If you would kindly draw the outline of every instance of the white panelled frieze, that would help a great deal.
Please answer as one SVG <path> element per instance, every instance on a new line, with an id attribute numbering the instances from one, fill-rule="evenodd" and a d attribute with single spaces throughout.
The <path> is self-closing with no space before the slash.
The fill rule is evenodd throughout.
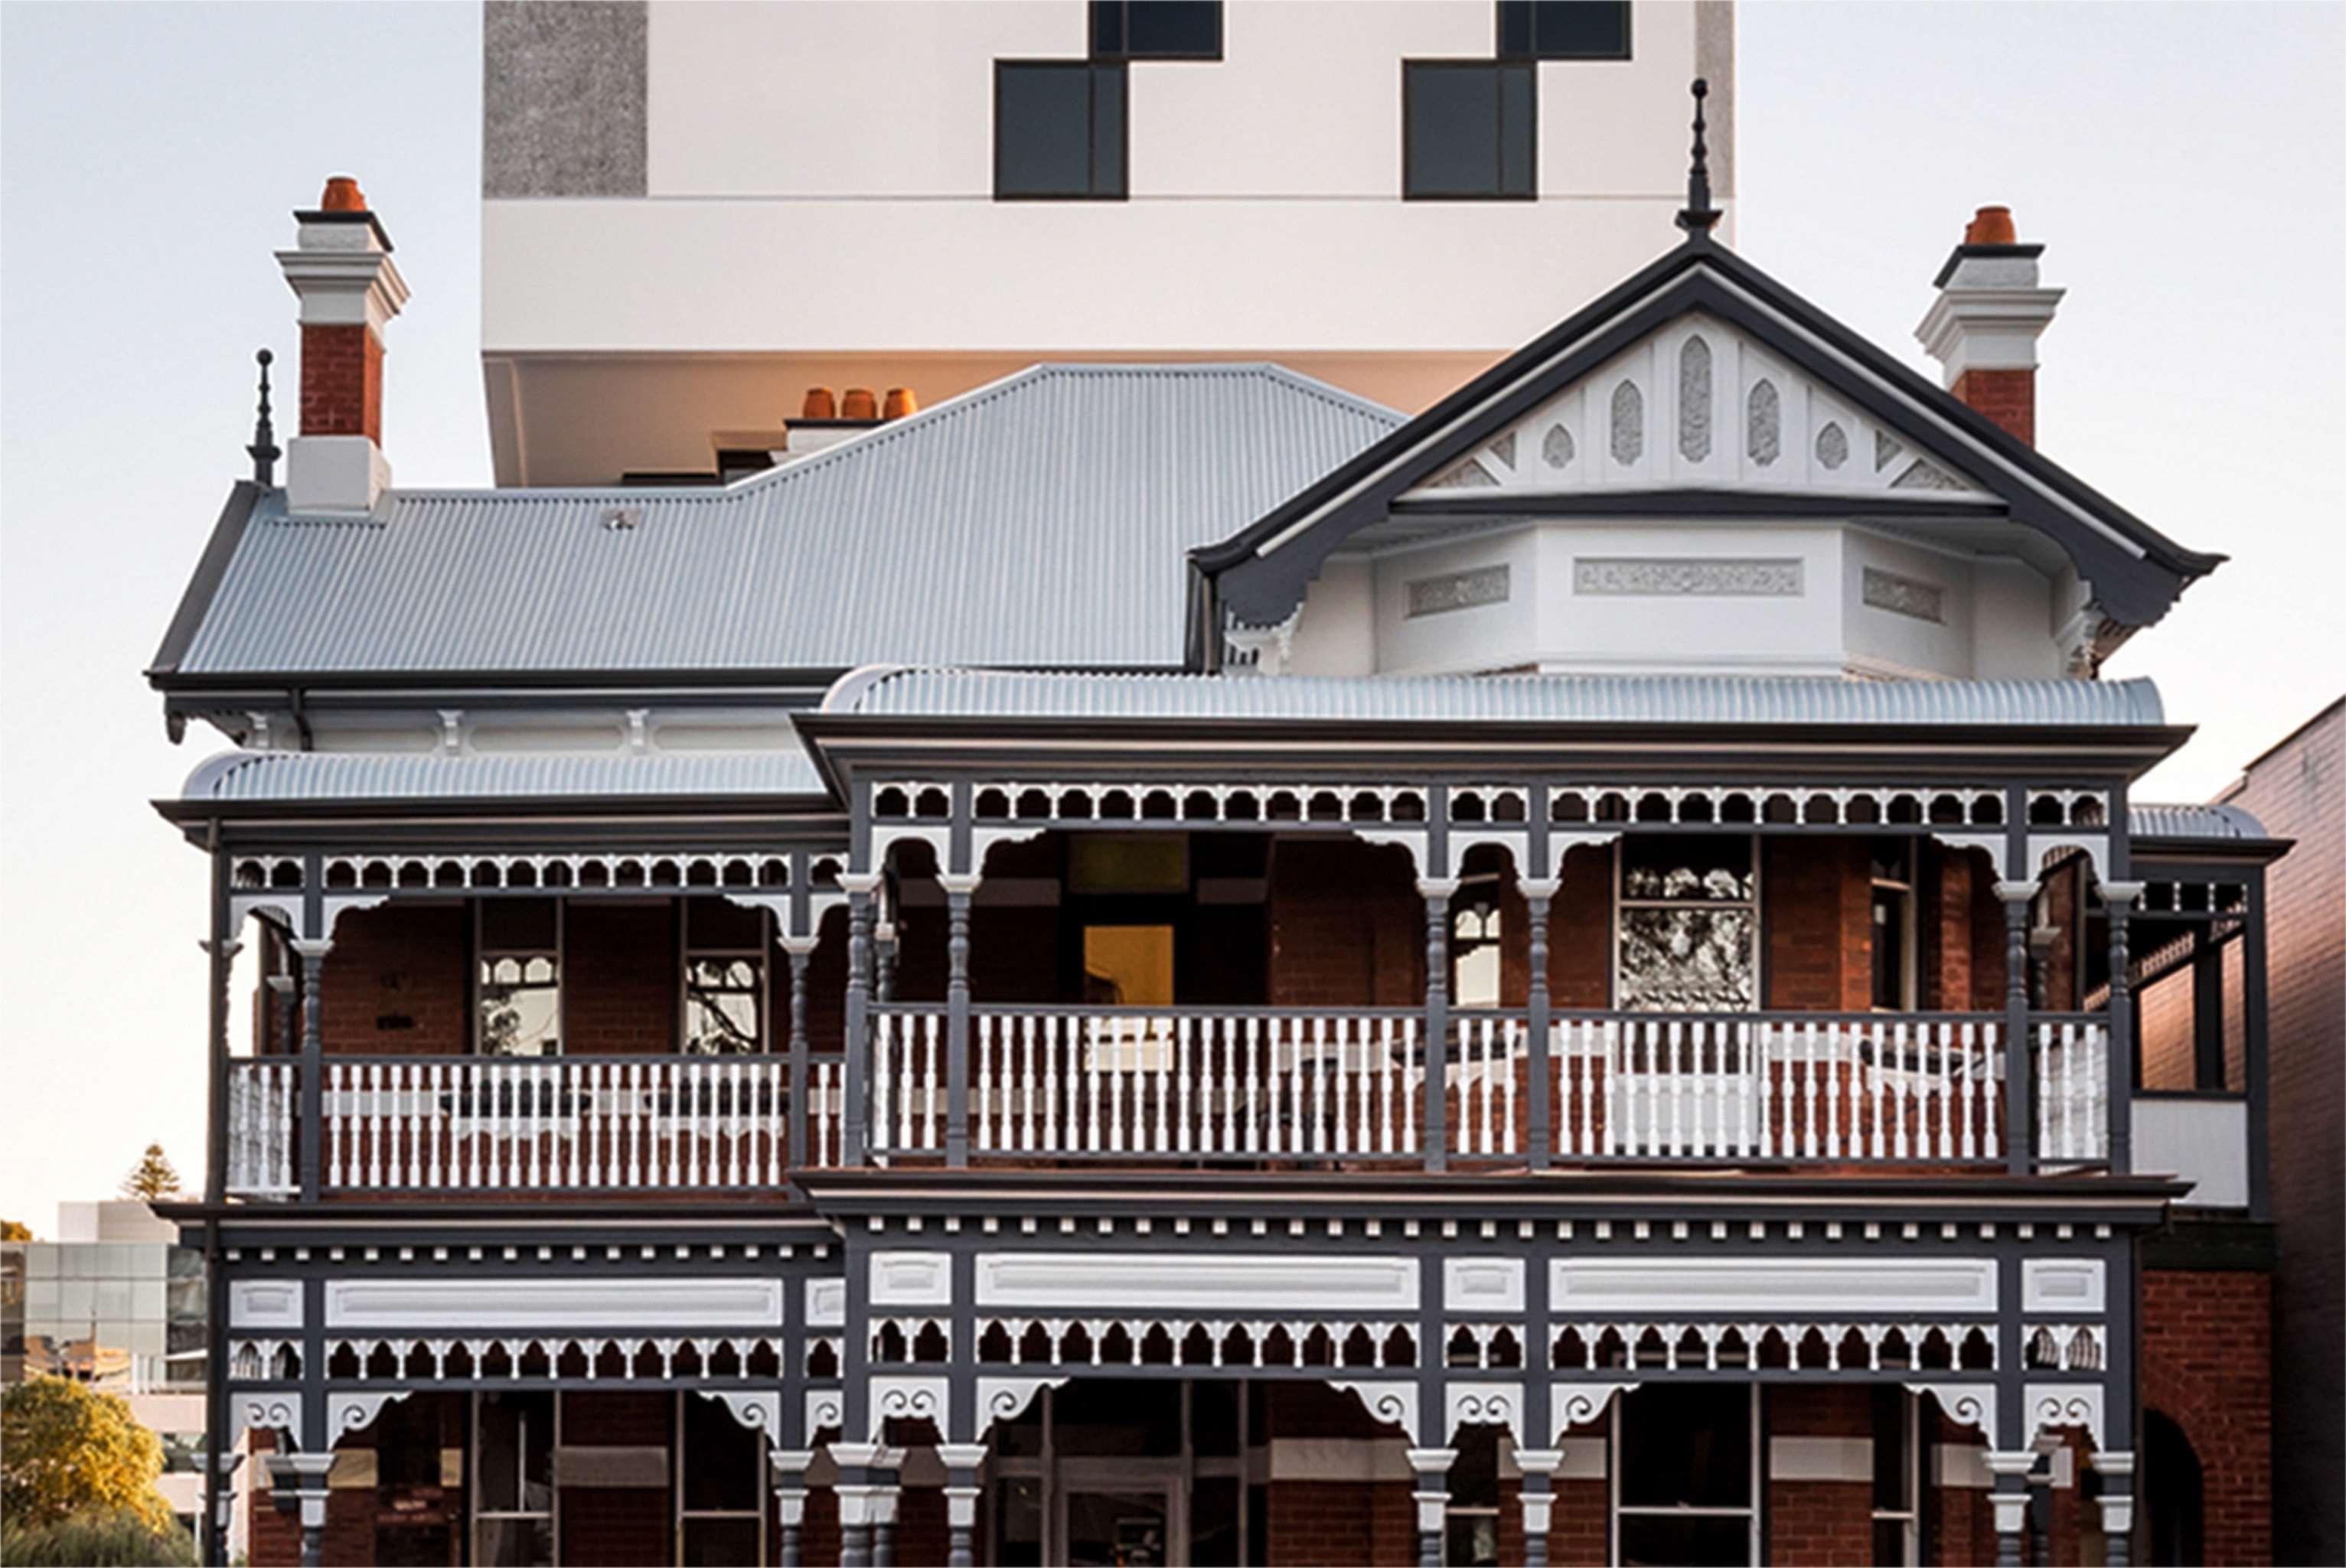
<path id="1" fill-rule="evenodd" d="M 434 1329 L 709 1328 L 780 1327 L 783 1319 L 782 1280 L 750 1277 L 652 1279 L 588 1278 L 479 1280 L 423 1278 L 329 1280 L 326 1288 L 325 1325 L 334 1329 Z"/>
<path id="2" fill-rule="evenodd" d="M 1444 1308 L 1451 1312 L 1515 1313 L 1525 1309 L 1525 1263 L 1521 1257 L 1452 1257 L 1444 1259 L 1443 1273 Z"/>
<path id="3" fill-rule="evenodd" d="M 875 1308 L 903 1306 L 949 1306 L 952 1301 L 952 1254 L 943 1251 L 876 1251 L 869 1256 L 869 1301 Z"/>
<path id="4" fill-rule="evenodd" d="M 1970 1312 L 1994 1314 L 1997 1308 L 1997 1264 L 1994 1258 L 1647 1258 L 1584 1259 L 1565 1257 L 1550 1262 L 1550 1304 L 1556 1314 L 1636 1313 L 1674 1318 L 1694 1313 L 1810 1310 L 1842 1315 Z"/>
<path id="5" fill-rule="evenodd" d="M 2025 1312 L 2098 1314 L 2106 1310 L 2106 1264 L 2099 1258 L 2029 1258 L 2022 1261 L 2022 1305 Z"/>
<path id="6" fill-rule="evenodd" d="M 1419 1269 L 1414 1257 L 1199 1253 L 983 1253 L 976 1257 L 975 1304 L 981 1307 L 1037 1308 L 1096 1307 L 1152 1309 L 1308 1310 L 1318 1312 L 1414 1311 L 1419 1303 Z"/>

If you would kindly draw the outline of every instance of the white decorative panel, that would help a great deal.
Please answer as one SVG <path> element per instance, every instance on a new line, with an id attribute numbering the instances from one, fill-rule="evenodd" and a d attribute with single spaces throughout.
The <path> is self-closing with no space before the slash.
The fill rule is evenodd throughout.
<path id="1" fill-rule="evenodd" d="M 845 1324 L 845 1280 L 839 1278 L 809 1278 L 805 1285 L 805 1309 L 807 1325 L 811 1328 L 835 1328 Z"/>
<path id="2" fill-rule="evenodd" d="M 1404 1257 L 1325 1257 L 1214 1253 L 982 1253 L 976 1260 L 975 1303 L 984 1308 L 1108 1308 L 1175 1310 L 1312 1310 L 1332 1313 L 1415 1310 L 1420 1299 L 1418 1263 Z"/>
<path id="3" fill-rule="evenodd" d="M 1868 1438 L 1775 1436 L 1769 1441 L 1769 1473 L 1771 1480 L 1796 1481 L 1870 1481 L 1873 1476 L 1873 1442 Z"/>
<path id="4" fill-rule="evenodd" d="M 2106 1308 L 2106 1269 L 2102 1259 L 2030 1258 L 2022 1260 L 2023 1310 L 2032 1313 L 2045 1312 L 2099 1314 Z"/>
<path id="5" fill-rule="evenodd" d="M 1519 1312 L 1525 1308 L 1525 1265 L 1521 1258 L 1452 1257 L 1444 1261 L 1444 1308 L 1451 1312 Z"/>
<path id="6" fill-rule="evenodd" d="M 870 1379 L 867 1403 L 870 1441 L 880 1441 L 887 1420 L 926 1420 L 933 1421 L 941 1436 L 949 1434 L 950 1382 L 946 1377 L 874 1376 Z"/>
<path id="7" fill-rule="evenodd" d="M 303 1286 L 299 1280 L 251 1280 L 231 1282 L 230 1288 L 230 1326 L 239 1329 L 299 1329 L 303 1326 Z"/>
<path id="8" fill-rule="evenodd" d="M 872 1307 L 950 1305 L 952 1300 L 952 1255 L 942 1251 L 885 1251 L 870 1255 L 869 1300 Z"/>
<path id="9" fill-rule="evenodd" d="M 1810 1258 L 1662 1258 L 1592 1260 L 1557 1259 L 1551 1261 L 1551 1307 L 1558 1314 L 1633 1312 L 1673 1319 L 1715 1312 L 1813 1310 L 1844 1316 L 1870 1313 L 1995 1311 L 1997 1267 L 1994 1258 L 1907 1259 Z"/>
<path id="10" fill-rule="evenodd" d="M 415 1278 L 331 1281 L 326 1289 L 326 1326 L 338 1329 L 710 1329 L 781 1326 L 783 1303 L 781 1280 L 748 1278 L 649 1279 L 585 1277 L 516 1280 L 454 1280 Z"/>

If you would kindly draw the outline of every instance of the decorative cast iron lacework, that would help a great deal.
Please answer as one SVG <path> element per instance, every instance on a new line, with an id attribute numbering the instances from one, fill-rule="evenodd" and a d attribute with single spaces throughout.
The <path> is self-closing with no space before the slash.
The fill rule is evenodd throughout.
<path id="1" fill-rule="evenodd" d="M 1610 451 L 1615 461 L 1624 466 L 1636 464 L 1642 458 L 1644 435 L 1644 412 L 1642 393 L 1634 382 L 1624 381 L 1615 388 L 1610 405 Z"/>
<path id="2" fill-rule="evenodd" d="M 1688 339 L 1681 348 L 1678 383 L 1678 443 L 1681 455 L 1690 462 L 1705 462 L 1711 452 L 1712 354 L 1706 341 L 1698 335 Z"/>
<path id="3" fill-rule="evenodd" d="M 1749 839 L 1703 839 L 1626 841 L 1621 855 L 1621 902 L 1618 946 L 1619 1001 L 1623 1008 L 1664 1011 L 1741 1011 L 1756 1006 L 1756 882 Z"/>

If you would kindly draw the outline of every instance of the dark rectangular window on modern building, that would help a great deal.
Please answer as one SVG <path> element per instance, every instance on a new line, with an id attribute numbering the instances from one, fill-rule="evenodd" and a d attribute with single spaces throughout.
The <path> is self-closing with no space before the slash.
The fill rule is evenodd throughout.
<path id="1" fill-rule="evenodd" d="M 1533 199 L 1536 190 L 1535 147 L 1537 127 L 1534 67 L 1526 63 L 1475 61 L 1404 61 L 1404 198 L 1413 199 Z"/>
<path id="2" fill-rule="evenodd" d="M 1497 0 L 1497 54 L 1505 59 L 1627 59 L 1630 57 L 1630 7 L 1627 0 Z"/>
<path id="3" fill-rule="evenodd" d="M 1223 47 L 1223 7 L 1219 0 L 1091 0 L 1089 53 L 1095 60 L 1132 59 L 1220 60 Z"/>
<path id="4" fill-rule="evenodd" d="M 1084 61 L 997 61 L 995 67 L 994 193 L 997 199 L 1121 199 L 1127 195 L 1126 70 L 1124 64 Z"/>

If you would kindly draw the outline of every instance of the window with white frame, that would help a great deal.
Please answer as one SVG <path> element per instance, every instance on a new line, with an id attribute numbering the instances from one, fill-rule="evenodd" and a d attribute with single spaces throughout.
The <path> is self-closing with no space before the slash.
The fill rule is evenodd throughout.
<path id="1" fill-rule="evenodd" d="M 1758 1006 L 1757 840 L 1749 835 L 1656 833 L 1625 835 L 1619 846 L 1616 993 L 1622 1009 L 1672 1012 L 1746 1011 Z"/>
<path id="2" fill-rule="evenodd" d="M 1872 901 L 1871 929 L 1872 962 L 1872 1007 L 1878 1011 L 1908 1011 L 1917 1004 L 1915 840 L 1911 838 L 1882 836 L 1871 842 Z"/>
<path id="3" fill-rule="evenodd" d="M 485 1056 L 545 1057 L 560 1054 L 563 1026 L 561 979 L 564 907 L 560 900 L 546 898 L 482 898 L 475 902 L 476 999 L 475 1050 Z"/>
<path id="4" fill-rule="evenodd" d="M 767 976 L 765 912 L 716 899 L 696 898 L 684 901 L 682 938 L 682 1051 L 688 1055 L 754 1054 L 766 1049 Z"/>
<path id="5" fill-rule="evenodd" d="M 1756 1383 L 1652 1382 L 1615 1400 L 1612 1476 L 1616 1562 L 1622 1564 L 1741 1565 L 1759 1562 L 1760 1420 Z"/>
<path id="6" fill-rule="evenodd" d="M 485 1568 L 525 1568 L 554 1563 L 556 1493 L 553 1458 L 556 1443 L 556 1394 L 502 1390 L 474 1395 L 472 1487 L 474 1543 L 470 1561 Z"/>
<path id="7" fill-rule="evenodd" d="M 1873 1563 L 1907 1568 L 1920 1563 L 1919 1501 L 1921 1491 L 1917 1397 L 1902 1386 L 1883 1385 L 1872 1390 L 1873 1481 Z"/>

